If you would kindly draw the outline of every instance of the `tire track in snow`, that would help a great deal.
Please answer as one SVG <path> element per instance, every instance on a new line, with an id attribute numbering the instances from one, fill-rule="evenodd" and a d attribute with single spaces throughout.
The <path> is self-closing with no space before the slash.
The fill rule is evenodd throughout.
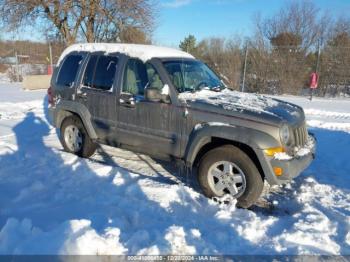
<path id="1" fill-rule="evenodd" d="M 307 125 L 310 127 L 320 128 L 332 130 L 339 131 L 350 132 L 350 123 L 332 122 L 326 122 L 319 120 L 307 120 Z"/>
<path id="2" fill-rule="evenodd" d="M 307 121 L 307 125 L 311 127 L 320 128 L 338 131 L 350 132 L 350 113 L 342 112 L 329 111 L 325 110 L 313 109 L 314 108 L 310 109 L 304 109 L 304 111 L 306 115 Z M 330 121 L 331 118 L 334 121 Z"/>
<path id="3" fill-rule="evenodd" d="M 328 111 L 324 110 L 312 109 L 304 109 L 304 111 L 307 116 L 311 116 L 324 117 L 338 119 L 350 120 L 350 113 L 340 112 Z"/>

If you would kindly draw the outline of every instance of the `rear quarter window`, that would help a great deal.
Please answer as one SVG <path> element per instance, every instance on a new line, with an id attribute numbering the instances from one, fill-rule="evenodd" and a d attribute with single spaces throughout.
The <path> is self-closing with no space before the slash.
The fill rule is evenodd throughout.
<path id="1" fill-rule="evenodd" d="M 58 85 L 70 87 L 73 84 L 80 67 L 81 62 L 82 64 L 83 56 L 81 55 L 69 55 L 69 57 L 68 55 L 64 61 L 59 71 L 59 72 L 56 83 Z"/>

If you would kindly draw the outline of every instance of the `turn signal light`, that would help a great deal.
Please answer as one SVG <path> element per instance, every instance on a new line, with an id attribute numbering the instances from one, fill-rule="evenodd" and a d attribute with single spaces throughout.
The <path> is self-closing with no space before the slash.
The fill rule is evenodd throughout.
<path id="1" fill-rule="evenodd" d="M 273 169 L 276 176 L 281 176 L 283 173 L 283 169 L 279 167 L 274 167 Z"/>
<path id="2" fill-rule="evenodd" d="M 273 148 L 265 149 L 264 151 L 267 156 L 273 156 L 277 153 L 281 153 L 285 152 L 284 148 L 282 147 L 275 147 L 277 148 Z"/>

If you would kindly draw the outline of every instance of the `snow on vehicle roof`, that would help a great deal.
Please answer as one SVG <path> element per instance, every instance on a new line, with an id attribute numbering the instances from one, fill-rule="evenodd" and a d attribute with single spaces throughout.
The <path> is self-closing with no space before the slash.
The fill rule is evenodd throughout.
<path id="1" fill-rule="evenodd" d="M 127 44 L 103 43 L 85 43 L 81 44 L 74 44 L 65 49 L 60 58 L 57 64 L 58 65 L 68 53 L 75 51 L 81 51 L 90 52 L 101 51 L 107 53 L 117 53 L 117 52 L 125 54 L 131 57 L 138 58 L 144 62 L 145 62 L 155 57 L 160 58 L 170 57 L 173 58 L 194 58 L 193 56 L 185 52 L 175 49 L 166 47 L 162 47 L 151 45 Z"/>

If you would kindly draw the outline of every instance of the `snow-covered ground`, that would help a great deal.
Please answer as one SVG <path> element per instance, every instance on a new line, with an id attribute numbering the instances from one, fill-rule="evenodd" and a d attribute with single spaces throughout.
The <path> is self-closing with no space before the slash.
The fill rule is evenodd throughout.
<path id="1" fill-rule="evenodd" d="M 333 100 L 315 99 L 311 102 L 305 98 L 286 96 L 281 98 L 301 105 L 305 108 L 308 123 L 318 140 L 317 158 L 307 170 L 291 184 L 274 189 L 264 198 L 273 205 L 269 208 L 256 207 L 252 210 L 237 209 L 234 204 L 220 204 L 199 194 L 194 180 L 179 175 L 175 167 L 153 160 L 146 156 L 108 147 L 104 147 L 89 160 L 79 158 L 73 155 L 63 152 L 54 129 L 48 124 L 44 91 L 21 91 L 17 84 L 0 85 L 0 254 L 337 254 L 350 255 L 350 100 L 339 99 Z"/>

